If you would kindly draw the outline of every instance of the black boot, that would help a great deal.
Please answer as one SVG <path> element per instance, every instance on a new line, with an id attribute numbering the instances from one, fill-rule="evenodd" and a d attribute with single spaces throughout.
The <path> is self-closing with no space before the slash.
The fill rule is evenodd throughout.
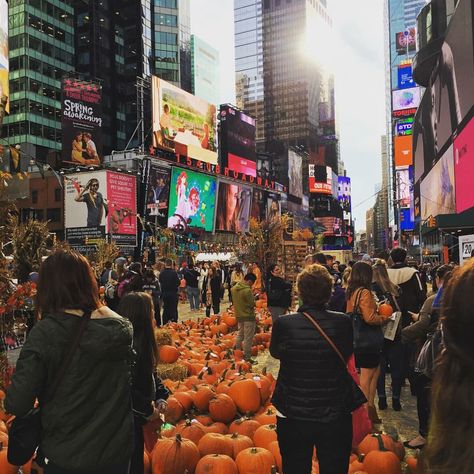
<path id="1" fill-rule="evenodd" d="M 386 397 L 379 397 L 378 400 L 378 406 L 379 410 L 383 410 L 387 409 L 388 405 L 387 404 Z"/>
<path id="2" fill-rule="evenodd" d="M 401 403 L 399 398 L 393 398 L 392 401 L 392 406 L 394 411 L 401 411 L 402 409 Z"/>

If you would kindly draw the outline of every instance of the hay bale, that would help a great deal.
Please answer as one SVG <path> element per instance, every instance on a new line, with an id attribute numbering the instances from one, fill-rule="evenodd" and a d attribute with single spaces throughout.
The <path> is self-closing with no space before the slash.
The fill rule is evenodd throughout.
<path id="1" fill-rule="evenodd" d="M 155 332 L 155 338 L 158 346 L 165 345 L 172 345 L 172 336 L 170 331 L 166 329 L 161 329 L 157 328 L 154 332 Z"/>
<path id="2" fill-rule="evenodd" d="M 181 381 L 185 379 L 188 375 L 188 368 L 176 362 L 177 363 L 168 364 L 162 363 L 158 363 L 156 367 L 156 372 L 158 376 L 161 380 L 168 379 L 175 381 Z"/>

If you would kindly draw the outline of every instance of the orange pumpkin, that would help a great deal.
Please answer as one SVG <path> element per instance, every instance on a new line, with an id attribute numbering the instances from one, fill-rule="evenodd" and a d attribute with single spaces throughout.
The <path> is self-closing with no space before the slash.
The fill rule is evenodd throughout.
<path id="1" fill-rule="evenodd" d="M 200 459 L 196 467 L 195 474 L 238 474 L 237 466 L 234 460 L 228 456 L 219 454 L 214 454 L 210 455 L 207 455 Z"/>
<path id="2" fill-rule="evenodd" d="M 159 347 L 159 361 L 163 363 L 174 363 L 178 360 L 179 356 L 179 352 L 177 348 L 175 346 L 167 345 L 163 345 Z"/>
<path id="3" fill-rule="evenodd" d="M 144 474 L 151 474 L 151 462 L 150 457 L 146 451 L 144 451 Z"/>
<path id="4" fill-rule="evenodd" d="M 247 436 L 241 435 L 237 433 L 226 435 L 231 439 L 233 448 L 233 459 L 236 459 L 237 455 L 242 451 L 249 448 L 254 446 L 252 439 Z"/>
<path id="5" fill-rule="evenodd" d="M 386 449 L 381 435 L 377 434 L 375 436 L 378 442 L 379 449 L 370 451 L 365 457 L 363 461 L 363 469 L 369 474 L 402 474 L 400 462 L 399 458 L 393 452 Z"/>
<path id="6" fill-rule="evenodd" d="M 254 381 L 249 379 L 244 379 L 242 380 L 237 380 L 231 384 L 228 394 L 233 400 L 241 414 L 252 414 L 258 411 L 261 405 L 261 398 L 259 389 Z"/>
<path id="7" fill-rule="evenodd" d="M 169 423 L 175 423 L 181 419 L 184 413 L 183 407 L 179 401 L 174 397 L 172 396 L 167 399 L 167 408 L 165 414 L 165 420 Z"/>
<path id="8" fill-rule="evenodd" d="M 267 449 L 269 444 L 274 441 L 277 441 L 276 425 L 262 425 L 255 431 L 253 439 L 255 446 Z"/>
<path id="9" fill-rule="evenodd" d="M 229 438 L 224 435 L 217 433 L 206 433 L 200 440 L 198 444 L 198 448 L 201 456 L 212 454 L 224 454 L 232 458 L 233 452 L 233 446 L 232 442 Z"/>
<path id="10" fill-rule="evenodd" d="M 173 393 L 173 397 L 179 401 L 183 408 L 185 413 L 192 409 L 193 404 L 193 398 L 192 394 L 188 391 L 176 391 Z"/>
<path id="11" fill-rule="evenodd" d="M 282 473 L 283 472 L 282 463 L 282 458 L 279 446 L 278 441 L 273 441 L 268 445 L 268 449 L 272 454 L 275 460 L 276 464 L 278 468 L 278 472 Z"/>
<path id="12" fill-rule="evenodd" d="M 247 436 L 253 440 L 254 433 L 261 425 L 256 421 L 252 419 L 244 418 L 240 418 L 232 423 L 229 427 L 229 433 L 237 433 L 242 435 Z"/>
<path id="13" fill-rule="evenodd" d="M 379 306 L 378 311 L 379 314 L 385 316 L 391 316 L 393 313 L 393 308 L 390 304 L 386 303 L 384 303 Z"/>
<path id="14" fill-rule="evenodd" d="M 185 420 L 187 421 L 176 429 L 176 433 L 180 434 L 182 438 L 189 439 L 197 445 L 202 437 L 207 433 L 206 427 L 199 422 L 190 420 Z"/>
<path id="15" fill-rule="evenodd" d="M 372 451 L 376 450 L 380 450 L 379 438 L 381 439 L 384 449 L 388 450 L 392 452 L 398 456 L 399 454 L 403 457 L 399 457 L 400 461 L 403 460 L 404 450 L 403 451 L 403 455 L 397 443 L 389 435 L 382 433 L 376 433 L 374 434 L 370 434 L 365 437 L 357 447 L 357 453 L 361 455 L 362 454 L 367 454 Z"/>
<path id="16" fill-rule="evenodd" d="M 268 407 L 264 412 L 259 414 L 254 417 L 256 421 L 258 421 L 261 425 L 272 424 L 276 424 L 276 410 L 272 407 Z"/>
<path id="17" fill-rule="evenodd" d="M 235 404 L 230 396 L 223 394 L 219 394 L 212 398 L 209 402 L 209 411 L 210 415 L 213 420 L 218 422 L 229 423 L 235 418 L 237 411 Z"/>
<path id="18" fill-rule="evenodd" d="M 177 434 L 174 439 L 164 438 L 158 440 L 152 453 L 152 474 L 182 474 L 187 470 L 193 473 L 200 457 L 199 451 L 195 444 L 191 441 L 183 438 Z"/>
<path id="19" fill-rule="evenodd" d="M 216 422 L 214 423 L 213 423 L 207 427 L 206 426 L 206 431 L 212 433 L 227 434 L 228 432 L 228 426 L 225 424 L 221 422 Z"/>
<path id="20" fill-rule="evenodd" d="M 209 408 L 209 403 L 211 399 L 215 396 L 215 393 L 210 387 L 201 385 L 193 396 L 194 404 L 199 411 L 203 412 L 207 412 Z"/>
<path id="21" fill-rule="evenodd" d="M 270 473 L 275 462 L 272 454 L 267 450 L 262 448 L 254 447 L 253 448 L 249 448 L 242 451 L 237 455 L 236 462 L 239 472 L 239 474 L 266 474 Z"/>
<path id="22" fill-rule="evenodd" d="M 0 473 L 3 474 L 16 474 L 20 471 L 18 466 L 14 466 L 8 463 L 7 456 L 7 448 L 1 445 L 0 446 Z"/>
<path id="23" fill-rule="evenodd" d="M 408 472 L 411 474 L 418 474 L 418 462 L 417 458 L 413 457 L 414 456 L 410 456 L 406 458 L 407 468 L 408 466 Z"/>

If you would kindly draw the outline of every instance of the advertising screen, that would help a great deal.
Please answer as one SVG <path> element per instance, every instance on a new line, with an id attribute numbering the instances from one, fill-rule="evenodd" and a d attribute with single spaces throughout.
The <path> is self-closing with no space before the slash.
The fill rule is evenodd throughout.
<path id="1" fill-rule="evenodd" d="M 162 168 L 155 163 L 152 162 L 149 173 L 147 198 L 146 203 L 146 219 L 149 221 L 156 221 L 162 225 L 166 225 L 166 222 L 168 214 L 168 203 L 170 183 L 170 176 L 171 170 Z"/>
<path id="2" fill-rule="evenodd" d="M 232 170 L 256 177 L 256 120 L 233 107 L 227 104 L 220 107 L 220 145 L 222 165 L 228 167 Z"/>
<path id="3" fill-rule="evenodd" d="M 96 82 L 79 80 L 71 77 L 65 77 L 62 82 L 62 109 L 61 114 L 62 136 L 62 164 L 71 164 L 87 166 L 99 166 L 102 162 L 102 108 L 101 85 Z"/>
<path id="4" fill-rule="evenodd" d="M 281 216 L 281 207 L 280 196 L 277 194 L 268 193 L 270 194 L 267 194 L 267 218 L 270 222 L 271 221 Z"/>
<path id="5" fill-rule="evenodd" d="M 431 170 L 421 182 L 420 188 L 421 200 L 421 218 L 424 220 L 431 216 L 435 217 L 442 214 L 452 214 L 456 212 L 455 199 L 454 159 L 453 154 L 453 146 L 450 146 L 441 159 L 435 164 Z"/>
<path id="6" fill-rule="evenodd" d="M 8 97 L 9 95 L 9 82 L 8 78 L 9 74 L 9 63 L 8 56 L 9 58 L 8 37 L 8 5 L 6 0 L 0 0 L 0 98 L 4 95 Z M 6 112 L 9 113 L 9 104 L 7 101 Z"/>
<path id="7" fill-rule="evenodd" d="M 412 87 L 410 88 L 396 90 L 392 91 L 392 99 L 393 111 L 406 110 L 404 109 L 416 108 L 420 105 L 420 87 Z"/>
<path id="8" fill-rule="evenodd" d="M 72 246 L 83 246 L 91 243 L 94 239 L 105 238 L 107 233 L 118 245 L 130 246 L 136 246 L 137 220 L 136 197 L 136 176 L 109 171 L 101 170 L 92 172 L 79 173 L 65 176 L 65 219 L 66 239 Z"/>
<path id="9" fill-rule="evenodd" d="M 412 136 L 401 136 L 399 137 L 394 137 L 395 166 L 400 167 L 409 166 L 413 164 Z"/>
<path id="10" fill-rule="evenodd" d="M 292 150 L 288 150 L 288 165 L 289 187 L 289 194 L 290 194 L 301 199 L 303 196 L 303 179 L 302 174 L 303 160 L 302 156 L 298 154 Z"/>
<path id="11" fill-rule="evenodd" d="M 405 31 L 396 33 L 396 49 L 397 53 L 402 54 L 406 54 L 407 52 L 411 52 L 416 50 L 416 32 L 414 27 L 405 29 Z"/>
<path id="12" fill-rule="evenodd" d="M 412 115 L 411 117 L 403 118 L 399 119 L 395 121 L 395 135 L 398 136 L 403 136 L 412 135 L 413 133 L 413 126 L 414 118 Z"/>
<path id="13" fill-rule="evenodd" d="M 408 168 L 396 169 L 396 179 L 397 199 L 399 207 L 404 208 L 410 207 L 411 202 L 412 186 L 412 167 Z"/>
<path id="14" fill-rule="evenodd" d="M 249 220 L 251 211 L 252 195 L 252 188 L 237 184 L 221 181 L 219 182 L 216 221 L 216 230 L 223 231 L 229 231 L 237 233 L 242 232 L 247 232 L 249 229 Z"/>
<path id="15" fill-rule="evenodd" d="M 454 141 L 454 160 L 455 172 L 456 194 L 456 211 L 459 213 L 473 206 L 474 206 L 474 192 L 473 188 L 474 166 L 474 119 L 472 119 Z"/>
<path id="16" fill-rule="evenodd" d="M 208 175 L 180 168 L 174 167 L 171 174 L 168 216 L 168 227 L 180 232 L 184 232 L 189 228 L 199 228 L 211 232 L 214 226 L 214 220 L 216 200 L 217 182 L 216 178 Z"/>
<path id="17" fill-rule="evenodd" d="M 315 193 L 333 195 L 333 186 L 332 182 L 333 178 L 333 173 L 331 167 L 327 166 L 313 165 L 309 165 L 309 189 L 311 193 Z"/>
<path id="18" fill-rule="evenodd" d="M 351 213 L 351 179 L 346 176 L 338 176 L 338 200 L 344 212 Z"/>
<path id="19" fill-rule="evenodd" d="M 267 203 L 266 192 L 258 188 L 254 187 L 252 190 L 252 198 L 251 217 L 259 221 L 265 220 L 266 216 L 267 208 Z"/>
<path id="20" fill-rule="evenodd" d="M 400 65 L 398 68 L 398 89 L 405 89 L 414 87 L 416 85 L 413 79 L 412 70 L 412 65 Z"/>
<path id="21" fill-rule="evenodd" d="M 198 160 L 217 165 L 216 106 L 209 103 L 153 75 L 152 80 L 152 98 L 153 146 Z"/>
<path id="22" fill-rule="evenodd" d="M 413 230 L 414 228 L 414 223 L 411 217 L 411 213 L 410 209 L 400 209 L 400 230 L 404 231 Z"/>

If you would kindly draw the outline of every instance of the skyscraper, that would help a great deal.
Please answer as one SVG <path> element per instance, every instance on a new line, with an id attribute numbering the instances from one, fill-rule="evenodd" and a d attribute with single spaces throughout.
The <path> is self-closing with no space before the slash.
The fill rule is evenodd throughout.
<path id="1" fill-rule="evenodd" d="M 219 105 L 220 101 L 220 89 L 219 58 L 219 52 L 210 45 L 195 35 L 191 35 L 191 42 L 192 90 L 193 94 L 203 99 L 212 104 Z"/>

